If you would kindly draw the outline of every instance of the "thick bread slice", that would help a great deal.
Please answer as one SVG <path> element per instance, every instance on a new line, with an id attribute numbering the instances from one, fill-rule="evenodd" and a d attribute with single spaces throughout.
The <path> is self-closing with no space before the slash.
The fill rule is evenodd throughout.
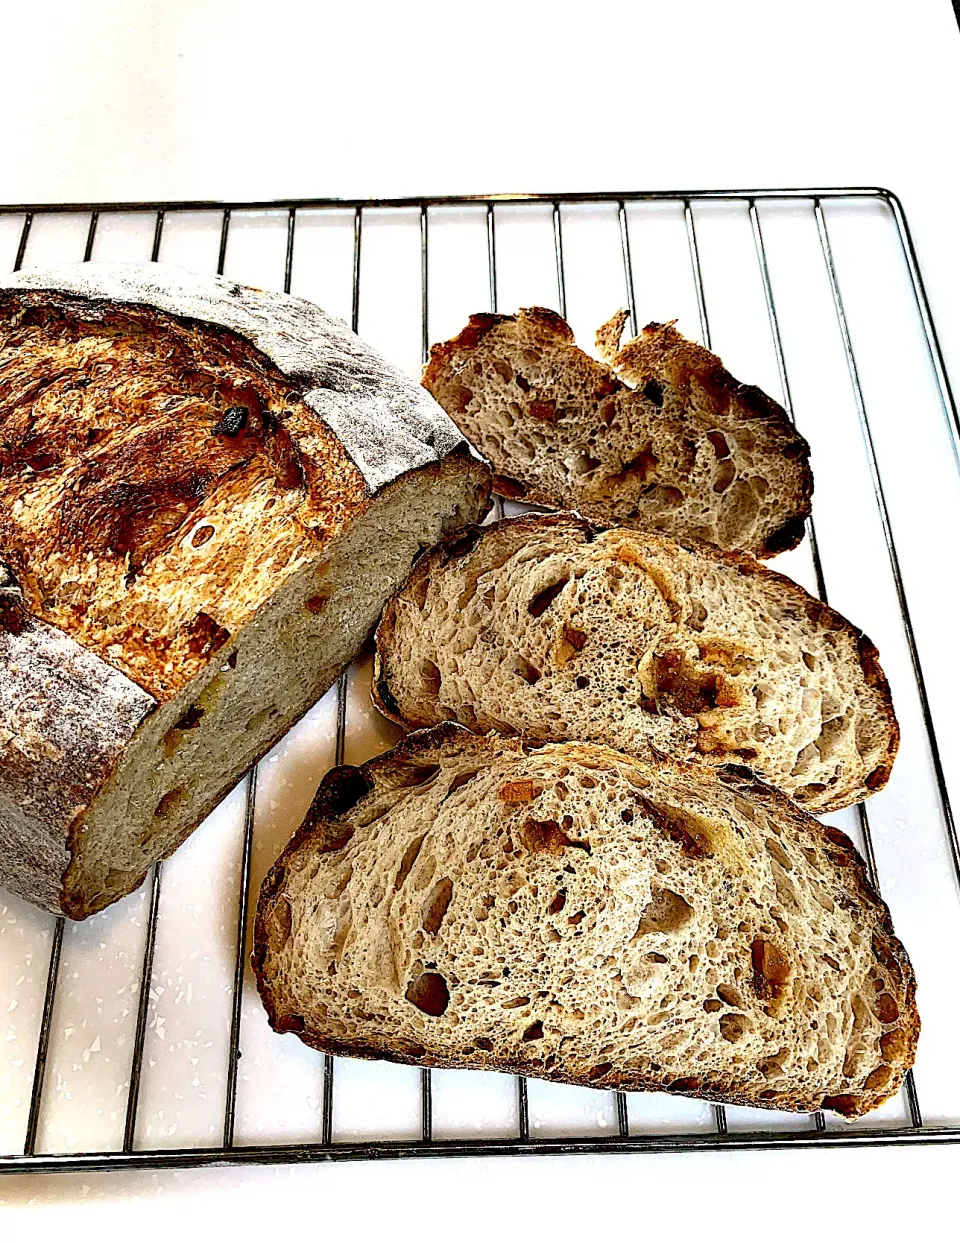
<path id="1" fill-rule="evenodd" d="M 85 264 L 20 274 L 0 280 L 0 561 L 7 563 L 0 599 L 0 884 L 50 909 L 81 919 L 136 888 L 151 864 L 172 852 L 241 776 L 326 689 L 357 651 L 419 551 L 486 512 L 488 469 L 469 455 L 461 434 L 424 390 L 385 363 L 342 324 L 307 302 L 161 266 Z"/>
<path id="2" fill-rule="evenodd" d="M 896 1092 L 913 1060 L 919 1028 L 912 967 L 851 843 L 739 769 L 712 770 L 668 762 L 646 763 L 598 745 L 571 743 L 531 750 L 516 739 L 475 736 L 450 725 L 417 734 L 361 768 L 336 768 L 325 777 L 307 818 L 263 884 L 256 916 L 253 965 L 271 1025 L 329 1053 L 438 1066 L 506 1071 L 611 1089 L 668 1091 L 731 1103 L 800 1111 L 830 1108 L 850 1117 L 863 1114 Z"/>
<path id="3" fill-rule="evenodd" d="M 462 534 L 424 557 L 385 612 L 378 631 L 375 697 L 382 711 L 415 727 L 453 720 L 483 733 L 491 729 L 539 740 L 589 739 L 640 755 L 652 748 L 675 758 L 712 764 L 743 763 L 813 812 L 832 810 L 863 799 L 887 783 L 900 737 L 887 682 L 871 641 L 834 611 L 749 556 L 702 545 L 682 546 L 661 535 L 620 529 L 599 533 L 573 514 L 517 518 Z"/>
<path id="4" fill-rule="evenodd" d="M 768 557 L 800 543 L 813 489 L 808 447 L 780 406 L 755 387 L 738 384 L 712 353 L 683 338 L 672 325 L 649 324 L 640 338 L 616 352 L 627 313 L 621 311 L 598 333 L 598 344 L 612 366 L 598 362 L 576 347 L 570 327 L 552 311 L 535 307 L 510 315 L 475 315 L 456 339 L 434 346 L 422 381 L 493 466 L 495 489 L 503 495 L 552 507 L 576 509 L 601 525 L 654 528 L 681 539 L 694 538 Z"/>

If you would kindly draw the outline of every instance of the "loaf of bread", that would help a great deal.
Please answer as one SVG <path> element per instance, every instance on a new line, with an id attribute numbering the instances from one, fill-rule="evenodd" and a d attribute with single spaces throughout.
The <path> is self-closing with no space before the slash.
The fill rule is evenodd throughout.
<path id="1" fill-rule="evenodd" d="M 161 266 L 84 264 L 20 273 L 0 281 L 0 741 L 0 884 L 49 909 L 82 919 L 137 887 L 150 865 L 174 851 L 242 775 L 331 684 L 362 643 L 416 556 L 441 536 L 481 517 L 488 506 L 488 470 L 467 451 L 462 435 L 428 394 L 383 361 L 342 323 L 305 301 Z"/>
<path id="2" fill-rule="evenodd" d="M 800 543 L 813 489 L 808 447 L 779 405 L 755 387 L 738 384 L 711 352 L 682 337 L 671 324 L 649 324 L 638 339 L 617 350 L 627 313 L 621 311 L 597 335 L 608 366 L 577 349 L 569 325 L 552 311 L 535 307 L 510 315 L 474 315 L 456 339 L 434 346 L 422 381 L 493 466 L 495 490 L 503 495 L 554 508 L 575 509 L 601 525 L 652 528 L 680 539 L 696 538 L 766 558 Z"/>
<path id="3" fill-rule="evenodd" d="M 608 1089 L 663 1090 L 727 1103 L 801 1111 L 828 1108 L 854 1118 L 896 1093 L 914 1056 L 919 1028 L 912 966 L 852 844 L 740 769 L 646 762 L 584 742 L 550 745 L 536 751 L 517 739 L 479 737 L 449 725 L 410 736 L 394 750 L 358 768 L 334 768 L 324 780 L 304 823 L 263 883 L 256 917 L 253 966 L 271 1025 L 329 1053 L 437 1066 L 505 1071 Z"/>
<path id="4" fill-rule="evenodd" d="M 813 812 L 844 807 L 883 787 L 889 776 L 900 737 L 888 685 L 871 642 L 837 613 L 747 555 L 718 550 L 707 544 L 683 546 L 657 533 L 615 529 L 600 533 L 574 515 L 541 515 L 513 519 L 458 535 L 423 558 L 385 612 L 377 636 L 375 699 L 383 712 L 416 728 L 452 719 L 479 732 L 519 733 L 532 740 L 592 740 L 635 754 L 659 753 L 704 764 L 745 764 Z"/>

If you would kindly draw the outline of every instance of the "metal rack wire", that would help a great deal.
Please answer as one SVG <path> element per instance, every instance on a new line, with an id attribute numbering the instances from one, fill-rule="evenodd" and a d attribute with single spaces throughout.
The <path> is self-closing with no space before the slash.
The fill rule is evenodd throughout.
<path id="1" fill-rule="evenodd" d="M 885 204 L 895 224 L 940 401 L 960 465 L 960 422 L 906 218 L 897 196 L 878 188 L 844 188 L 537 195 L 505 195 L 375 200 L 302 199 L 297 201 L 228 203 L 198 202 L 4 206 L 0 215 L 24 215 L 14 268 L 23 264 L 34 219 L 45 212 L 90 214 L 83 259 L 91 259 L 101 214 L 113 211 L 155 212 L 151 259 L 159 259 L 165 222 L 174 211 L 195 210 L 221 213 L 217 271 L 223 273 L 233 212 L 263 210 L 287 212 L 283 289 L 291 290 L 299 210 L 348 208 L 353 214 L 351 319 L 355 331 L 360 324 L 361 258 L 365 212 L 376 208 L 419 210 L 422 360 L 429 351 L 431 207 L 485 208 L 490 310 L 498 310 L 497 207 L 537 203 L 551 210 L 558 307 L 566 316 L 567 298 L 562 207 L 574 204 L 611 204 L 616 209 L 625 288 L 634 333 L 639 329 L 627 213 L 632 204 L 666 200 L 682 207 L 702 338 L 709 347 L 711 335 L 693 204 L 709 201 L 732 201 L 747 207 L 785 406 L 792 420 L 794 408 L 758 203 L 794 199 L 808 206 L 814 215 L 919 700 L 955 879 L 960 885 L 960 845 L 887 500 L 823 207 L 824 201 L 868 199 Z M 255 768 L 245 778 L 245 801 L 230 1010 L 229 1049 L 221 1143 L 209 1148 L 149 1149 L 136 1148 L 137 1118 L 164 867 L 158 863 L 149 877 L 146 928 L 121 1150 L 48 1155 L 36 1150 L 63 944 L 64 920 L 57 918 L 52 936 L 23 1151 L 0 1159 L 0 1172 L 183 1167 L 232 1163 L 276 1163 L 393 1157 L 617 1151 L 673 1151 L 708 1148 L 736 1149 L 942 1143 L 960 1141 L 960 1125 L 925 1125 L 913 1075 L 906 1083 L 908 1125 L 857 1130 L 828 1130 L 822 1114 L 799 1120 L 797 1130 L 730 1131 L 724 1106 L 715 1106 L 711 1134 L 631 1133 L 626 1095 L 616 1093 L 616 1134 L 579 1138 L 531 1138 L 527 1082 L 517 1078 L 517 1135 L 511 1139 L 437 1140 L 433 1134 L 433 1084 L 430 1070 L 419 1072 L 420 1140 L 335 1141 L 333 1123 L 335 1058 L 323 1056 L 319 1137 L 313 1143 L 255 1145 L 235 1143 L 238 1065 L 241 1054 L 241 1007 L 248 934 L 257 773 Z M 337 686 L 335 763 L 343 763 L 347 716 L 347 673 Z M 868 809 L 861 803 L 856 810 L 869 869 L 875 883 L 878 876 Z M 817 533 L 811 518 L 808 533 L 818 593 L 826 601 L 827 593 Z"/>

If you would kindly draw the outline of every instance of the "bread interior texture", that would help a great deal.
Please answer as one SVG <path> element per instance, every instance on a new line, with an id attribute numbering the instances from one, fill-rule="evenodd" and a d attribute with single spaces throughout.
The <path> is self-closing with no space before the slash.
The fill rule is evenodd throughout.
<path id="1" fill-rule="evenodd" d="M 486 500 L 482 474 L 478 467 L 471 494 L 460 462 L 450 462 L 402 477 L 375 497 L 362 518 L 286 580 L 257 613 L 180 693 L 149 716 L 129 743 L 113 775 L 72 835 L 70 863 L 64 877 L 64 907 L 75 919 L 90 915 L 137 888 L 154 861 L 169 856 L 211 811 L 251 766 L 327 691 L 373 629 L 386 600 L 402 582 L 415 558 L 445 533 L 480 515 Z"/>

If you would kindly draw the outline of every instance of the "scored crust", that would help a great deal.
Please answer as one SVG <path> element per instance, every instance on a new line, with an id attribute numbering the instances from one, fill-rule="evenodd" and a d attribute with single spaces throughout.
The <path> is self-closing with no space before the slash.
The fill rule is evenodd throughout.
<path id="1" fill-rule="evenodd" d="M 552 310 L 532 306 L 513 315 L 477 314 L 455 339 L 434 345 L 422 381 L 494 467 L 494 489 L 505 496 L 551 507 L 575 509 L 602 525 L 652 527 L 678 538 L 698 538 L 767 558 L 797 545 L 802 539 L 813 487 L 808 446 L 779 405 L 754 386 L 739 384 L 712 353 L 683 338 L 671 324 L 649 324 L 638 339 L 617 350 L 627 312 L 619 312 L 597 335 L 605 363 L 590 357 L 575 345 L 569 325 Z"/>
<path id="2" fill-rule="evenodd" d="M 480 732 L 492 729 L 541 741 L 590 740 L 640 754 L 656 752 L 708 764 L 743 763 L 816 814 L 848 805 L 884 788 L 901 738 L 890 691 L 875 645 L 857 627 L 795 583 L 746 554 L 691 541 L 681 544 L 652 532 L 598 529 L 577 514 L 525 515 L 462 531 L 421 559 L 385 611 L 377 633 L 373 698 L 380 711 L 410 728 L 428 727 L 450 718 Z M 611 581 L 596 598 L 576 594 L 584 574 L 608 575 Z M 699 589 L 718 582 L 723 589 L 715 615 L 704 609 Z M 781 628 L 765 640 L 751 612 L 756 604 L 764 606 L 763 625 Z M 673 687 L 661 687 L 675 671 L 660 664 L 682 651 Z M 790 668 L 777 669 L 779 642 L 789 643 Z M 767 664 L 769 683 L 758 698 L 753 688 Z M 548 579 L 563 586 L 555 595 L 543 594 Z M 751 580 L 767 589 L 756 595 Z"/>
<path id="3" fill-rule="evenodd" d="M 361 766 L 330 770 L 305 820 L 264 881 L 257 910 L 252 963 L 271 1026 L 328 1053 L 426 1066 L 496 1070 L 609 1089 L 665 1091 L 727 1103 L 803 1111 L 824 1107 L 853 1118 L 874 1109 L 898 1089 L 914 1057 L 919 1030 L 912 967 L 862 861 L 846 835 L 820 824 L 743 769 L 705 770 L 666 761 L 651 765 L 592 744 L 558 744 L 536 750 L 519 739 L 482 738 L 449 724 L 408 736 L 392 751 Z M 644 1028 L 644 1016 L 660 997 L 630 972 L 648 970 L 649 954 L 634 962 L 636 938 L 645 935 L 679 1009 L 664 1028 Z M 729 885 L 772 904 L 762 917 L 751 900 L 731 905 L 750 923 L 729 952 L 708 931 L 725 916 Z M 603 1021 L 612 973 L 640 1024 L 618 1045 L 623 1016 Z M 687 1052 L 705 1052 L 682 1074 L 669 1052 L 674 1031 L 690 1032 L 690 1022 L 700 1033 Z M 535 978 L 545 991 L 491 1008 L 486 1002 L 495 977 L 506 990 L 524 992 Z M 562 821 L 525 819 L 528 811 L 549 817 L 557 788 L 574 814 Z M 731 1061 L 731 1033 L 762 1068 Z M 550 899 L 553 870 L 565 880 L 568 905 Z M 591 1023 L 590 1000 L 596 999 L 596 1037 L 577 1037 L 580 1022 Z M 640 930 L 617 952 L 612 949 L 621 926 L 629 933 L 640 919 Z M 804 917 L 814 893 L 822 927 L 811 928 Z M 566 974 L 557 932 L 580 969 Z M 817 958 L 816 945 L 848 945 L 856 948 Z M 719 1064 L 706 1034 L 720 1022 Z M 738 954 L 745 957 L 741 983 L 730 983 Z M 630 876 L 634 898 L 624 897 L 620 867 Z M 422 972 L 440 974 L 443 985 L 424 986 Z M 488 903 L 493 924 L 469 912 Z M 801 908 L 793 915 L 782 906 L 791 892 Z M 547 915 L 528 914 L 530 894 Z M 460 1021 L 452 1027 L 441 1018 L 449 1007 Z M 471 906 L 486 884 L 493 898 Z M 795 1028 L 800 1053 L 786 1055 Z M 659 1046 L 643 1030 L 667 1033 Z M 561 1052 L 570 1040 L 577 1054 L 573 1061 Z M 783 921 L 797 922 L 792 944 Z"/>

